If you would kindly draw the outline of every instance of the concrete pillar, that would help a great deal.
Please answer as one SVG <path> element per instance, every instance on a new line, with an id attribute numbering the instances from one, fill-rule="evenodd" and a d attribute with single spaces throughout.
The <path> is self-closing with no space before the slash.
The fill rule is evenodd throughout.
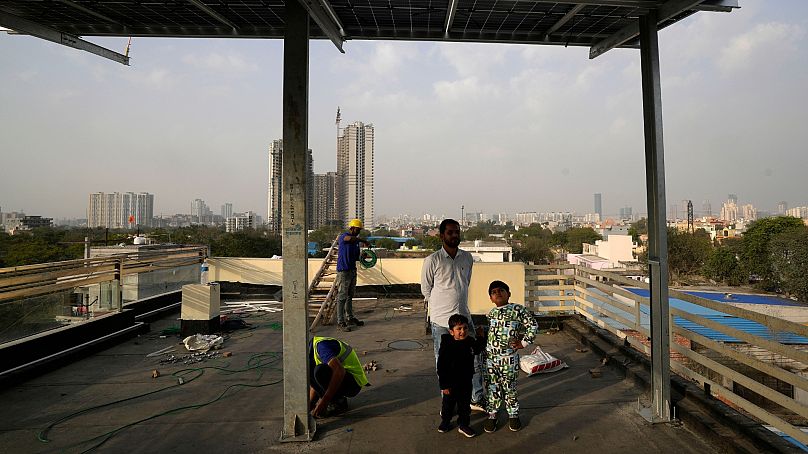
<path id="1" fill-rule="evenodd" d="M 298 1 L 286 1 L 286 31 L 284 39 L 283 114 L 282 205 L 283 303 L 283 366 L 284 388 L 284 423 L 280 441 L 311 441 L 317 426 L 308 410 L 308 370 L 307 349 L 308 339 L 307 274 L 306 185 L 307 171 L 306 162 L 308 129 L 309 15 Z"/>

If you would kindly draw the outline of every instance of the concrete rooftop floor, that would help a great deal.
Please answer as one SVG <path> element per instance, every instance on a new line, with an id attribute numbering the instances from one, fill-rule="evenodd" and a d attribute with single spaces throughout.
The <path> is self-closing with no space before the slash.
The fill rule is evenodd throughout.
<path id="1" fill-rule="evenodd" d="M 351 453 L 457 451 L 501 452 L 700 453 L 717 452 L 708 443 L 680 425 L 649 425 L 636 411 L 638 396 L 644 394 L 617 371 L 604 367 L 602 377 L 593 379 L 587 371 L 601 363 L 593 352 L 576 352 L 577 342 L 563 331 L 541 333 L 536 340 L 545 350 L 567 362 L 569 369 L 529 378 L 520 373 L 518 386 L 523 430 L 515 433 L 503 428 L 492 434 L 482 432 L 483 413 L 472 413 L 472 425 L 481 434 L 470 440 L 453 431 L 443 434 L 437 432 L 440 404 L 431 337 L 424 334 L 422 303 L 418 300 L 382 299 L 355 302 L 357 316 L 368 324 L 340 337 L 353 345 L 363 363 L 376 360 L 381 368 L 368 374 L 371 385 L 351 400 L 348 414 L 318 421 L 315 441 L 307 443 L 279 443 L 283 417 L 280 312 L 246 319 L 254 329 L 233 331 L 221 350 L 233 356 L 192 364 L 160 364 L 160 357 L 145 356 L 166 347 L 176 347 L 177 355 L 186 353 L 177 335 L 159 336 L 162 330 L 178 325 L 177 314 L 153 323 L 151 332 L 0 392 L 0 446 L 3 452 L 24 453 L 47 452 L 83 452 L 104 438 L 96 438 L 117 430 L 114 435 L 92 453 L 303 452 Z M 410 351 L 387 348 L 394 340 L 417 340 L 424 348 Z M 70 414 L 76 417 L 59 422 L 47 434 L 48 444 L 37 440 L 40 431 Z M 205 368 L 186 372 L 184 385 L 173 374 L 188 368 Z M 337 336 L 333 327 L 320 328 L 316 334 Z M 414 310 L 406 313 L 392 310 L 402 304 L 411 304 Z M 80 414 L 82 410 L 118 401 Z M 154 369 L 160 372 L 159 378 L 151 378 Z M 141 398 L 121 400 L 151 392 Z"/>

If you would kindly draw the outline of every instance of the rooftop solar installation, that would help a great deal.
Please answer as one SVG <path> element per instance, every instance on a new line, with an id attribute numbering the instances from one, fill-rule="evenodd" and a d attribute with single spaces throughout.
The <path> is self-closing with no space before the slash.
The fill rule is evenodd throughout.
<path id="1" fill-rule="evenodd" d="M 312 16 L 311 38 L 331 39 L 341 49 L 342 41 L 363 39 L 517 43 L 591 47 L 590 57 L 594 57 L 614 47 L 637 47 L 637 33 L 632 33 L 638 17 L 654 8 L 658 13 L 660 30 L 699 11 L 730 11 L 738 6 L 737 0 L 581 0 L 573 1 L 499 0 L 299 0 Z M 0 5 L 0 25 L 24 33 L 37 35 L 20 24 L 37 26 L 76 37 L 91 36 L 211 37 L 248 38 L 283 38 L 285 30 L 285 0 L 163 0 L 141 1 L 117 0 L 4 0 Z"/>

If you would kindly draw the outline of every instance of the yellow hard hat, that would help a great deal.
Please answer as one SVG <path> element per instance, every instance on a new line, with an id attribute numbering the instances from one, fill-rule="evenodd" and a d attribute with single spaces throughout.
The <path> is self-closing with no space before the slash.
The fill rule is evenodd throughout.
<path id="1" fill-rule="evenodd" d="M 354 227 L 363 228 L 363 224 L 361 220 L 359 219 L 353 219 L 349 222 L 348 226 L 350 227 Z"/>

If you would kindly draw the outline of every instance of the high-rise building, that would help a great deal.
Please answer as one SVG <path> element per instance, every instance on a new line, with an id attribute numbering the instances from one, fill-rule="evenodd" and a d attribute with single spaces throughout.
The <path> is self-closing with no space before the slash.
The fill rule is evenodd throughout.
<path id="1" fill-rule="evenodd" d="M 599 219 L 603 219 L 602 201 L 602 197 L 601 193 L 595 193 L 594 196 L 594 212 L 598 215 Z"/>
<path id="2" fill-rule="evenodd" d="M 233 204 L 228 202 L 221 205 L 221 213 L 222 218 L 226 219 L 233 216 Z"/>
<path id="3" fill-rule="evenodd" d="M 279 232 L 281 225 L 281 212 L 282 208 L 281 204 L 282 182 L 282 155 L 283 143 L 282 139 L 272 140 L 272 142 L 269 147 L 269 168 L 267 225 L 270 230 Z"/>
<path id="4" fill-rule="evenodd" d="M 704 200 L 702 204 L 702 215 L 705 217 L 712 217 L 712 209 L 711 204 L 709 200 Z"/>
<path id="5" fill-rule="evenodd" d="M 629 220 L 629 221 L 633 220 L 632 207 L 626 207 L 620 208 L 619 212 L 621 221 L 622 220 Z"/>
<path id="6" fill-rule="evenodd" d="M 731 198 L 722 205 L 720 218 L 725 221 L 730 222 L 734 222 L 738 220 L 738 207 L 736 203 Z"/>
<path id="7" fill-rule="evenodd" d="M 267 226 L 271 230 L 278 232 L 281 230 L 282 194 L 283 190 L 282 173 L 283 151 L 283 139 L 277 139 L 272 141 L 269 147 L 269 169 L 268 192 Z M 314 179 L 312 150 L 308 148 L 306 156 L 306 170 L 307 174 L 306 189 L 306 205 L 308 220 L 307 228 L 311 228 L 313 219 L 312 215 L 314 208 L 313 204 L 314 198 Z"/>
<path id="8" fill-rule="evenodd" d="M 89 228 L 99 227 L 112 228 L 135 228 L 139 226 L 152 227 L 154 194 L 145 193 L 106 193 L 100 192 L 90 194 L 87 213 Z"/>
<path id="9" fill-rule="evenodd" d="M 203 199 L 195 199 L 192 203 L 191 210 L 192 222 L 203 224 L 211 224 L 213 215 L 212 211 Z"/>
<path id="10" fill-rule="evenodd" d="M 785 215 L 788 210 L 788 205 L 786 201 L 780 201 L 777 206 L 777 214 L 780 215 Z"/>
<path id="11" fill-rule="evenodd" d="M 738 196 L 735 194 L 728 194 L 728 202 L 730 202 L 736 205 L 738 205 Z"/>
<path id="12" fill-rule="evenodd" d="M 757 211 L 752 204 L 746 204 L 741 207 L 742 215 L 743 219 L 747 221 L 757 220 Z"/>
<path id="13" fill-rule="evenodd" d="M 366 227 L 371 227 L 375 225 L 374 214 L 374 128 L 372 124 L 365 124 L 361 122 L 355 122 L 346 126 L 338 136 L 337 153 L 337 172 L 340 188 L 339 206 L 340 218 L 343 223 L 350 219 L 357 218 L 363 221 Z"/>
<path id="14" fill-rule="evenodd" d="M 255 213 L 251 211 L 244 213 L 237 213 L 232 216 L 227 218 L 225 224 L 227 233 L 256 228 L 258 219 Z"/>
<path id="15" fill-rule="evenodd" d="M 339 214 L 338 206 L 339 180 L 336 172 L 327 172 L 326 174 L 314 174 L 314 189 L 312 221 L 312 228 L 316 229 L 326 225 L 340 225 L 342 224 Z"/>

